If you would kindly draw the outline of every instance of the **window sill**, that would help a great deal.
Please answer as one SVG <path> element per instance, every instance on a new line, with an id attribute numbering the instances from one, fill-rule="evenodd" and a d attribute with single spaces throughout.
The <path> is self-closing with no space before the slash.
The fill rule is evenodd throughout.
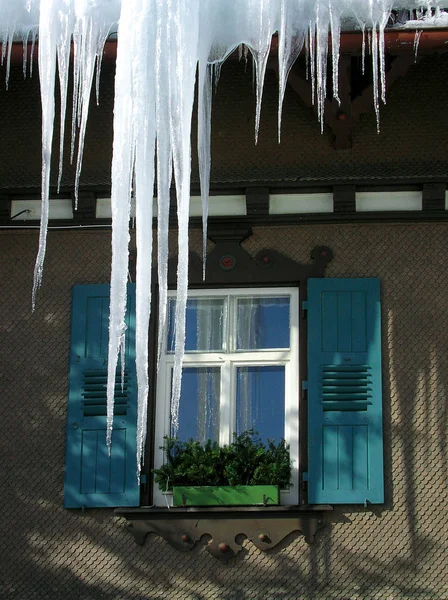
<path id="1" fill-rule="evenodd" d="M 274 506 L 260 507 L 256 506 L 240 507 L 181 507 L 169 508 L 155 507 L 119 508 L 114 513 L 127 519 L 127 528 L 139 545 L 144 545 L 147 533 L 154 533 L 167 541 L 175 548 L 182 551 L 191 550 L 204 535 L 210 536 L 211 540 L 206 547 L 207 551 L 217 558 L 227 560 L 242 550 L 242 540 L 247 537 L 259 550 L 266 551 L 273 548 L 292 532 L 299 531 L 304 535 L 307 542 L 312 543 L 316 533 L 323 525 L 324 513 L 333 509 L 330 505 L 300 505 L 298 506 Z"/>

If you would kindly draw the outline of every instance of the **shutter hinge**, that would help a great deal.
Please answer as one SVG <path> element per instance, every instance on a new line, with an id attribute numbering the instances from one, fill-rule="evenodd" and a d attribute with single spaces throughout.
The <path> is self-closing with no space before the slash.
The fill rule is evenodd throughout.
<path id="1" fill-rule="evenodd" d="M 302 381 L 301 388 L 301 398 L 303 399 L 307 399 L 308 395 L 308 381 Z"/>
<path id="2" fill-rule="evenodd" d="M 303 493 L 304 492 L 306 492 L 308 487 L 308 472 L 303 472 L 302 475 L 302 485 L 301 485 Z"/>
<path id="3" fill-rule="evenodd" d="M 302 304 L 302 319 L 306 319 L 307 317 L 308 305 L 308 301 L 303 301 Z"/>

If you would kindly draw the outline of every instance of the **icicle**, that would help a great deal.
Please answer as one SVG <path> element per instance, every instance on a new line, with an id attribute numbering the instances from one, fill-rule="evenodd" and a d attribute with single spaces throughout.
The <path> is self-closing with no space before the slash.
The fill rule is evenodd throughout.
<path id="1" fill-rule="evenodd" d="M 22 68 L 24 79 L 26 79 L 27 69 L 27 62 L 28 58 L 27 54 L 28 52 L 27 45 L 29 32 L 27 30 L 22 36 L 23 56 L 23 70 Z"/>
<path id="2" fill-rule="evenodd" d="M 261 107 L 264 84 L 266 68 L 271 44 L 272 34 L 278 27 L 270 9 L 270 3 L 266 0 L 259 0 L 260 6 L 258 20 L 258 35 L 254 39 L 250 49 L 254 59 L 256 86 L 256 104 L 255 127 L 255 143 L 257 144 L 258 140 L 261 112 Z"/>
<path id="3" fill-rule="evenodd" d="M 380 79 L 381 87 L 381 99 L 384 105 L 386 102 L 386 80 L 385 63 L 384 40 L 384 28 L 381 24 L 379 27 L 379 42 L 378 46 L 379 54 Z M 379 122 L 378 127 L 379 129 Z"/>
<path id="4" fill-rule="evenodd" d="M 78 106 L 80 91 L 80 74 L 81 62 L 76 58 L 79 54 L 78 47 L 80 43 L 80 35 L 79 31 L 80 25 L 77 20 L 72 34 L 73 46 L 73 54 L 75 58 L 73 62 L 73 87 L 72 108 L 71 139 L 70 162 L 73 163 L 75 150 L 76 132 L 78 122 Z"/>
<path id="5" fill-rule="evenodd" d="M 220 79 L 222 63 L 220 62 L 214 62 L 216 63 L 212 63 L 212 79 L 214 83 L 214 87 L 216 93 L 218 86 L 218 84 Z M 246 64 L 247 62 L 247 51 L 246 53 Z"/>
<path id="6" fill-rule="evenodd" d="M 12 46 L 14 38 L 14 29 L 12 29 L 7 40 L 7 50 L 6 57 L 7 61 L 6 65 L 6 78 L 5 76 L 6 84 L 6 88 L 8 91 L 9 86 L 10 70 L 11 56 Z"/>
<path id="7" fill-rule="evenodd" d="M 40 7 L 40 17 L 39 30 L 40 34 L 39 45 L 39 72 L 42 108 L 42 165 L 41 188 L 41 216 L 39 240 L 39 247 L 34 270 L 34 277 L 32 295 L 32 311 L 35 307 L 37 290 L 41 286 L 46 247 L 49 207 L 49 192 L 51 159 L 55 106 L 54 97 L 56 62 L 56 51 L 57 29 L 55 5 L 55 0 L 42 0 Z"/>
<path id="8" fill-rule="evenodd" d="M 59 158 L 59 165 L 57 190 L 59 194 L 62 177 L 63 160 L 64 150 L 65 124 L 65 120 L 67 101 L 68 78 L 69 72 L 70 49 L 71 43 L 71 33 L 73 30 L 72 18 L 75 16 L 69 12 L 61 16 L 61 21 L 60 36 L 57 45 L 58 70 L 60 89 L 60 135 Z"/>
<path id="9" fill-rule="evenodd" d="M 303 22 L 302 7 L 299 5 L 292 5 L 285 0 L 281 0 L 278 55 L 279 71 L 279 89 L 278 112 L 278 141 L 280 144 L 282 110 L 283 102 L 288 76 L 292 66 L 299 55 L 303 47 L 306 35 L 305 31 L 297 27 L 298 23 Z"/>
<path id="10" fill-rule="evenodd" d="M 379 24 L 379 48 L 380 70 L 381 94 L 381 99 L 384 105 L 386 103 L 386 75 L 385 52 L 385 43 L 384 32 L 388 19 L 389 11 L 383 11 L 383 15 L 382 13 Z M 378 122 L 378 129 L 379 127 L 379 120 Z"/>
<path id="11" fill-rule="evenodd" d="M 30 68 L 29 66 L 30 78 L 31 78 L 33 74 L 33 68 L 34 56 L 35 46 L 37 35 L 37 31 L 33 30 L 32 31 L 31 35 L 32 37 L 30 55 L 30 62 L 29 60 Z"/>
<path id="12" fill-rule="evenodd" d="M 248 49 L 247 45 L 244 44 L 243 47 L 243 57 L 245 61 L 247 67 L 248 57 L 248 53 L 249 49 Z"/>
<path id="13" fill-rule="evenodd" d="M 361 61 L 362 65 L 361 67 L 363 77 L 365 74 L 365 69 L 366 49 L 366 33 L 365 26 L 363 23 L 362 28 L 362 54 Z"/>
<path id="14" fill-rule="evenodd" d="M 125 321 L 128 260 L 130 204 L 134 150 L 132 145 L 133 123 L 133 108 L 132 65 L 131 42 L 134 29 L 132 10 L 133 6 L 131 2 L 123 3 L 120 17 L 116 67 L 113 152 L 111 204 L 112 214 L 112 260 L 110 294 L 107 397 L 106 442 L 110 452 L 113 422 L 115 377 L 120 346 L 126 329 Z"/>
<path id="15" fill-rule="evenodd" d="M 376 116 L 377 128 L 378 134 L 380 130 L 380 119 L 379 102 L 378 79 L 378 34 L 375 23 L 375 26 L 372 32 L 372 40 L 371 51 L 372 61 L 373 83 L 373 90 L 374 108 Z"/>
<path id="16" fill-rule="evenodd" d="M 310 77 L 310 41 L 309 30 L 308 28 L 305 37 L 305 72 L 306 80 L 308 81 Z"/>
<path id="17" fill-rule="evenodd" d="M 171 422 L 173 435 L 178 432 L 178 417 L 185 338 L 185 325 L 188 279 L 188 233 L 190 190 L 190 171 L 191 149 L 190 145 L 191 125 L 197 57 L 197 42 L 199 30 L 199 0 L 176 0 L 173 4 L 173 20 L 174 62 L 169 73 L 171 112 L 171 135 L 177 199 L 178 241 L 177 293 L 175 318 L 176 322 L 175 352 L 172 384 L 171 407 Z"/>
<path id="18" fill-rule="evenodd" d="M 423 30 L 418 30 L 415 32 L 414 41 L 414 63 L 418 62 L 417 61 L 418 49 L 421 36 Z"/>
<path id="19" fill-rule="evenodd" d="M 316 1 L 316 14 L 315 18 L 316 30 L 316 79 L 317 101 L 317 109 L 318 119 L 321 126 L 321 132 L 323 132 L 324 124 L 324 116 L 326 93 L 326 81 L 327 67 L 328 45 L 329 13 L 326 7 L 322 5 L 322 0 Z"/>
<path id="20" fill-rule="evenodd" d="M 157 0 L 156 47 L 155 65 L 156 69 L 156 117 L 157 139 L 157 196 L 158 218 L 158 231 L 157 236 L 158 250 L 159 314 L 157 366 L 158 370 L 165 338 L 167 319 L 168 258 L 169 254 L 168 240 L 170 204 L 171 200 L 170 191 L 172 176 L 172 153 L 170 143 L 170 124 L 172 120 L 167 86 L 168 74 L 172 70 L 171 43 L 171 23 L 168 17 L 168 10 L 171 10 L 171 3 L 163 0 Z"/>
<path id="21" fill-rule="evenodd" d="M 329 9 L 330 23 L 332 47 L 332 63 L 333 85 L 333 97 L 340 106 L 341 103 L 338 92 L 339 88 L 339 65 L 340 43 L 340 31 L 341 25 L 340 20 L 340 16 L 334 13 L 331 1 L 329 1 Z"/>
<path id="22" fill-rule="evenodd" d="M 212 79 L 212 71 L 211 67 L 201 62 L 199 66 L 198 97 L 198 149 L 202 210 L 203 244 L 203 280 L 205 280 L 206 270 L 207 236 L 208 208 L 210 180 L 210 154 L 211 132 L 211 121 Z"/>
<path id="23" fill-rule="evenodd" d="M 148 347 L 148 334 L 151 306 L 152 242 L 152 227 L 153 211 L 152 206 L 154 186 L 154 159 L 156 126 L 155 107 L 155 76 L 154 67 L 155 45 L 155 27 L 151 17 L 155 9 L 154 2 L 150 0 L 142 3 L 140 10 L 138 6 L 133 7 L 136 20 L 132 51 L 134 55 L 138 49 L 143 50 L 132 63 L 134 108 L 133 113 L 133 127 L 135 138 L 135 178 L 137 267 L 136 290 L 136 367 L 138 387 L 137 442 L 137 472 L 141 467 L 146 439 L 147 419 L 147 405 L 149 388 L 148 367 L 149 360 Z"/>
<path id="24" fill-rule="evenodd" d="M 313 106 L 315 102 L 316 86 L 316 73 L 315 40 L 316 36 L 315 25 L 313 22 L 310 22 L 309 31 L 309 55 L 310 59 L 309 62 L 310 68 L 311 90 L 311 99 Z"/>
<path id="25" fill-rule="evenodd" d="M 92 15 L 86 14 L 82 14 L 79 20 L 79 32 L 80 40 L 76 48 L 78 53 L 75 59 L 82 67 L 80 71 L 79 85 L 78 116 L 80 120 L 79 125 L 78 151 L 76 168 L 75 183 L 75 208 L 77 208 L 78 192 L 82 163 L 85 135 L 87 123 L 93 78 L 96 64 L 99 70 L 104 46 L 109 32 L 112 26 L 113 22 L 102 16 L 94 19 Z"/>

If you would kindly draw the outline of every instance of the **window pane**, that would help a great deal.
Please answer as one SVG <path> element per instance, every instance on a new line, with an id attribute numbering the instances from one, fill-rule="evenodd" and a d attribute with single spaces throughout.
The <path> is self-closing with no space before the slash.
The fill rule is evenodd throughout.
<path id="1" fill-rule="evenodd" d="M 182 388 L 179 407 L 179 425 L 177 436 L 180 440 L 185 441 L 192 438 L 203 443 L 208 439 L 219 441 L 219 413 L 220 391 L 220 367 L 189 367 L 183 369 Z"/>
<path id="2" fill-rule="evenodd" d="M 225 302 L 224 298 L 192 298 L 187 300 L 186 325 L 186 336 L 185 351 L 196 351 L 203 352 L 218 351 L 223 349 L 224 311 Z M 169 320 L 168 327 L 168 341 L 167 346 L 168 352 L 174 352 L 175 334 L 175 315 L 176 299 L 169 299 L 168 316 Z"/>
<path id="3" fill-rule="evenodd" d="M 251 366 L 251 367 L 237 367 L 237 430 L 238 434 L 250 429 L 256 430 L 264 441 L 268 438 L 279 441 L 284 437 L 285 403 L 285 366 Z"/>
<path id="4" fill-rule="evenodd" d="M 253 298 L 239 298 L 237 302 L 237 350 L 253 350 L 275 348 L 289 348 L 290 344 L 290 297 L 264 298 L 251 297 Z"/>

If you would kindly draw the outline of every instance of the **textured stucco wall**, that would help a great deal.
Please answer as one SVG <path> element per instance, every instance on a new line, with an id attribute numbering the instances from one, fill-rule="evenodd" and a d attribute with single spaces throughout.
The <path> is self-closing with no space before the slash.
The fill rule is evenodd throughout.
<path id="1" fill-rule="evenodd" d="M 337 508 L 311 547 L 298 535 L 292 535 L 269 554 L 263 554 L 247 542 L 239 555 L 223 565 L 198 546 L 192 552 L 178 553 L 158 538 L 151 537 L 139 548 L 123 527 L 123 522 L 109 510 L 69 511 L 62 508 L 70 305 L 71 286 L 76 283 L 105 283 L 110 277 L 110 232 L 74 231 L 50 232 L 43 284 L 34 315 L 30 310 L 33 267 L 37 244 L 36 231 L 0 232 L 0 443 L 1 447 L 0 598 L 21 600 L 66 599 L 78 600 L 163 598 L 184 600 L 269 598 L 342 599 L 381 598 L 448 599 L 448 519 L 445 506 L 447 497 L 448 375 L 448 295 L 447 254 L 448 224 L 414 224 L 410 225 L 322 225 L 257 229 L 244 245 L 251 254 L 266 246 L 305 262 L 315 244 L 331 245 L 336 256 L 326 271 L 328 276 L 360 277 L 369 276 L 382 278 L 382 307 L 386 504 L 371 510 Z M 192 248 L 200 251 L 200 231 L 193 231 Z"/>

